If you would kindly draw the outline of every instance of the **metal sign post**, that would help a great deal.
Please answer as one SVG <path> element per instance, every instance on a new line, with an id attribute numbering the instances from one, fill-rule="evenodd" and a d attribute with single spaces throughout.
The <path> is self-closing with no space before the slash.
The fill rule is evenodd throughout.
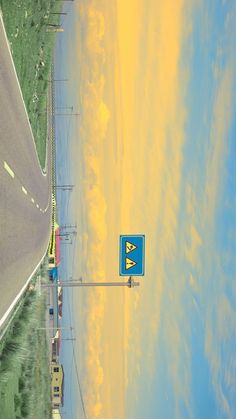
<path id="1" fill-rule="evenodd" d="M 126 282 L 87 282 L 67 281 L 60 281 L 56 283 L 53 283 L 41 284 L 42 287 L 50 288 L 61 287 L 125 287 L 132 288 L 136 286 L 139 286 L 140 284 L 139 282 L 135 282 L 132 277 L 129 277 L 128 281 Z"/>

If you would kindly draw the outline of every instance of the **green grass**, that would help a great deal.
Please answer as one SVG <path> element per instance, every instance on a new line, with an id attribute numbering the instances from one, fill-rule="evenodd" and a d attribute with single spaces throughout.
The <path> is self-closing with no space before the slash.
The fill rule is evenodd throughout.
<path id="1" fill-rule="evenodd" d="M 14 318 L 3 339 L 0 343 L 0 407 L 1 417 L 5 419 L 31 418 L 38 419 L 51 419 L 50 384 L 49 358 L 47 337 L 45 330 L 39 330 L 38 327 L 43 327 L 45 323 L 46 304 L 45 293 L 39 295 L 36 289 L 35 290 L 26 292 L 22 299 L 20 308 Z"/>
<path id="2" fill-rule="evenodd" d="M 3 18 L 15 65 L 34 136 L 36 146 L 40 162 L 42 169 L 45 165 L 47 126 L 47 115 L 45 111 L 47 104 L 48 81 L 50 78 L 50 70 L 52 62 L 55 39 L 55 34 L 46 32 L 48 24 L 55 24 L 59 23 L 59 16 L 50 14 L 53 12 L 60 12 L 63 2 L 54 0 L 0 0 L 0 6 L 3 14 Z"/>

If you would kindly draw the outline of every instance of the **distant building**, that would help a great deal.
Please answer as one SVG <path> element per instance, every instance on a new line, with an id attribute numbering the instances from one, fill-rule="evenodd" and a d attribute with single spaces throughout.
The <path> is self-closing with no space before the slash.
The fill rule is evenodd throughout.
<path id="1" fill-rule="evenodd" d="M 57 266 L 50 268 L 48 274 L 49 272 L 49 279 L 53 282 L 57 282 L 58 278 L 58 270 Z"/>
<path id="2" fill-rule="evenodd" d="M 58 286 L 58 299 L 62 304 L 63 300 L 63 288 L 60 286 Z"/>
<path id="3" fill-rule="evenodd" d="M 48 263 L 49 269 L 53 268 L 59 264 L 60 262 L 60 232 L 59 225 L 55 222 L 53 226 L 49 244 L 48 251 Z"/>
<path id="4" fill-rule="evenodd" d="M 56 362 L 51 362 L 51 394 L 52 406 L 54 409 L 59 408 L 62 404 L 63 406 L 63 393 L 64 377 L 64 373 L 62 365 Z"/>
<path id="5" fill-rule="evenodd" d="M 59 409 L 53 409 L 52 412 L 52 419 L 61 419 L 62 417 L 60 413 Z"/>
<path id="6" fill-rule="evenodd" d="M 62 318 L 62 314 L 63 298 L 63 288 L 59 286 L 58 289 L 58 314 L 60 320 Z"/>
<path id="7" fill-rule="evenodd" d="M 52 26 L 48 26 L 46 30 L 48 32 L 58 32 L 56 33 L 60 32 L 64 32 L 64 28 L 60 27 L 55 27 L 51 25 Z"/>
<path id="8" fill-rule="evenodd" d="M 57 362 L 59 355 L 60 349 L 61 333 L 60 329 L 59 331 L 58 329 L 55 335 L 52 339 L 52 360 L 56 362 Z"/>
<path id="9" fill-rule="evenodd" d="M 55 230 L 55 238 L 56 242 L 55 255 L 56 266 L 59 266 L 61 260 L 60 256 L 60 252 L 61 238 L 60 228 L 58 225 L 57 228 Z"/>

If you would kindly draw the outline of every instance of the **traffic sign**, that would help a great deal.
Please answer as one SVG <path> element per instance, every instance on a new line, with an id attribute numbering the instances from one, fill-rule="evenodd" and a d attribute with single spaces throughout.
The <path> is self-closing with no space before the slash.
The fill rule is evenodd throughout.
<path id="1" fill-rule="evenodd" d="M 145 235 L 120 235 L 120 261 L 119 272 L 121 276 L 128 276 L 126 275 L 135 276 L 144 276 L 144 267 L 145 245 Z"/>

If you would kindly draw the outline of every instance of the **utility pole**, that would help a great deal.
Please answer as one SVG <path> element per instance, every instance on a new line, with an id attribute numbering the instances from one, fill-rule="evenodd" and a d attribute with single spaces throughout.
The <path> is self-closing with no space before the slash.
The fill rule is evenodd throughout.
<path id="1" fill-rule="evenodd" d="M 44 81 L 53 82 L 66 82 L 70 80 L 68 79 L 48 79 L 50 80 L 46 80 Z"/>
<path id="2" fill-rule="evenodd" d="M 61 340 L 66 341 L 76 341 L 76 338 L 61 338 Z"/>
<path id="3" fill-rule="evenodd" d="M 59 28 L 62 26 L 59 24 L 48 23 L 48 27 Z"/>
<path id="4" fill-rule="evenodd" d="M 68 245 L 72 245 L 72 243 L 73 243 L 71 238 L 65 238 L 65 240 L 61 241 L 61 244 L 65 245 L 63 244 Z"/>
<path id="5" fill-rule="evenodd" d="M 67 224 L 69 225 L 64 224 L 66 225 L 61 225 L 60 227 L 61 231 L 63 229 L 71 229 L 69 228 L 77 229 L 77 225 L 75 224 L 76 225 Z"/>
<path id="6" fill-rule="evenodd" d="M 73 109 L 73 106 L 63 106 L 59 107 L 61 106 L 56 106 L 55 109 L 70 109 L 72 113 Z"/>
<path id="7" fill-rule="evenodd" d="M 64 185 L 54 185 L 54 186 L 56 189 L 65 190 L 63 191 L 68 190 L 70 191 L 73 190 L 73 189 L 75 185 L 71 184 L 66 184 Z"/>
<path id="8" fill-rule="evenodd" d="M 83 280 L 83 278 L 82 277 L 78 278 L 75 278 L 75 279 L 72 277 L 69 278 L 69 279 L 72 283 L 72 281 L 75 282 L 79 282 L 77 281 L 82 282 Z"/>
<path id="9" fill-rule="evenodd" d="M 69 326 L 71 327 L 58 327 L 54 326 L 56 327 L 37 327 L 36 330 L 56 330 L 54 329 L 59 330 L 73 330 L 73 327 Z M 42 283 L 41 286 L 43 286 Z"/>
<path id="10" fill-rule="evenodd" d="M 80 113 L 54 113 L 55 116 L 76 116 L 80 115 Z"/>
<path id="11" fill-rule="evenodd" d="M 71 231 L 73 232 L 68 232 L 56 234 L 57 237 L 67 237 L 71 235 L 75 235 L 78 233 L 75 231 Z"/>
<path id="12" fill-rule="evenodd" d="M 50 33 L 59 32 L 57 33 L 61 32 L 64 32 L 64 28 L 61 27 L 61 25 L 57 25 L 49 24 L 46 30 L 46 32 L 52 32 Z"/>
<path id="13" fill-rule="evenodd" d="M 59 281 L 56 283 L 41 284 L 42 287 L 50 288 L 54 288 L 59 286 L 63 288 L 66 287 L 125 287 L 132 288 L 136 286 L 139 286 L 140 284 L 139 282 L 135 282 L 133 278 L 131 277 L 130 276 L 127 282 L 89 282 L 67 281 L 62 281 L 64 282 Z"/>
<path id="14" fill-rule="evenodd" d="M 68 233 L 64 233 L 56 234 L 56 237 L 59 237 L 61 242 L 61 244 L 72 244 L 73 240 L 73 236 L 74 238 L 77 234 L 77 232 L 66 232 Z"/>
<path id="15" fill-rule="evenodd" d="M 66 15 L 69 13 L 61 12 L 52 12 L 49 14 L 54 15 Z"/>

